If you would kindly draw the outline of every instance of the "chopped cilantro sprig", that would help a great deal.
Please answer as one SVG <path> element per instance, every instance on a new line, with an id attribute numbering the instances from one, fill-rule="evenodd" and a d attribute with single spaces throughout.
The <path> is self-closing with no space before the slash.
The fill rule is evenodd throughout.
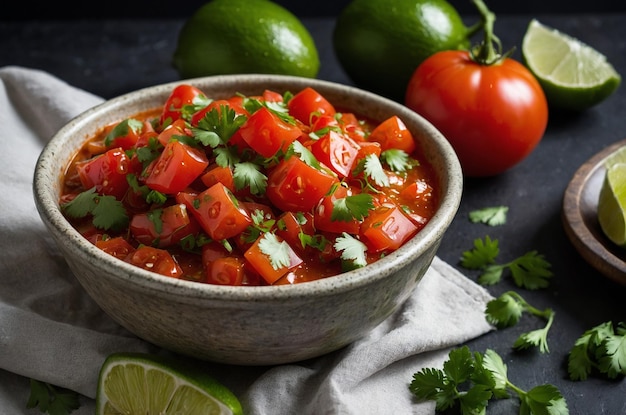
<path id="1" fill-rule="evenodd" d="M 519 398 L 519 414 L 557 414 L 564 415 L 569 413 L 566 401 L 557 388 L 549 384 L 536 386 L 527 391 L 522 389 L 511 382 L 508 377 L 507 368 L 502 359 L 494 350 L 487 349 L 484 354 L 477 352 L 472 353 L 466 345 L 449 351 L 448 359 L 443 365 L 443 369 L 425 368 L 414 374 L 408 389 L 421 401 L 435 401 L 437 410 L 442 411 L 452 408 L 459 408 L 461 414 L 484 414 L 490 400 L 505 398 L 515 395 Z"/>
<path id="2" fill-rule="evenodd" d="M 555 315 L 554 311 L 550 307 L 544 310 L 540 310 L 531 305 L 519 294 L 513 291 L 508 291 L 497 298 L 488 302 L 485 313 L 488 321 L 499 328 L 503 328 L 510 327 L 518 323 L 523 313 L 526 312 L 538 317 L 545 319 L 547 322 L 543 328 L 521 334 L 515 342 L 513 348 L 517 350 L 526 349 L 532 347 L 539 347 L 541 353 L 548 353 L 549 351 L 547 340 L 548 333 L 553 323 Z"/>
<path id="3" fill-rule="evenodd" d="M 578 338 L 568 354 L 568 370 L 570 379 L 577 381 L 586 379 L 594 370 L 612 379 L 626 376 L 626 323 L 620 322 L 617 326 L 615 331 L 612 322 L 606 322 L 596 326 L 591 329 L 584 332 L 582 336 Z"/>
<path id="4" fill-rule="evenodd" d="M 100 229 L 118 231 L 125 229 L 129 222 L 129 217 L 122 203 L 112 196 L 108 195 L 99 195 L 94 187 L 77 195 L 73 200 L 61 205 L 61 208 L 66 215 L 73 218 L 83 218 L 92 215 L 92 222 L 95 227 Z"/>
<path id="5" fill-rule="evenodd" d="M 550 269 L 551 265 L 544 257 L 536 251 L 530 251 L 525 254 L 506 263 L 498 264 L 495 261 L 499 253 L 498 241 L 487 236 L 483 239 L 475 239 L 473 248 L 462 253 L 461 264 L 464 268 L 481 270 L 482 274 L 479 276 L 478 281 L 481 285 L 493 285 L 500 282 L 505 270 L 509 270 L 516 285 L 527 289 L 534 290 L 547 287 L 549 284 L 549 280 L 553 275 Z"/>

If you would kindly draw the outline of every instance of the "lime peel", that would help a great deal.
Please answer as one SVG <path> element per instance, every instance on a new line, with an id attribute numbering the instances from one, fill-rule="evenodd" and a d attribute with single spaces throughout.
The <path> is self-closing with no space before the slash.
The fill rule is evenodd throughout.
<path id="1" fill-rule="evenodd" d="M 532 19 L 523 38 L 522 47 L 522 56 L 525 64 L 538 80 L 543 88 L 550 105 L 555 108 L 580 111 L 595 105 L 606 99 L 617 89 L 621 82 L 621 77 L 603 54 L 577 39 L 569 35 L 542 24 L 537 19 Z"/>

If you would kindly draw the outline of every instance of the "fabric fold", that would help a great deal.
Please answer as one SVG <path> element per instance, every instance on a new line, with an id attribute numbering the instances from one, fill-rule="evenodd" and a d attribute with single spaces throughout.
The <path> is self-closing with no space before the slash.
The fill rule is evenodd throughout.
<path id="1" fill-rule="evenodd" d="M 28 377 L 74 390 L 84 395 L 81 408 L 73 414 L 93 414 L 99 368 L 110 352 L 137 351 L 167 353 L 131 334 L 108 317 L 86 293 L 72 274 L 38 215 L 32 195 L 32 180 L 36 161 L 45 143 L 69 120 L 83 111 L 102 102 L 102 98 L 76 88 L 48 73 L 32 69 L 12 66 L 0 68 L 0 138 L 4 144 L 0 157 L 3 168 L 0 172 L 0 253 L 0 407 L 27 413 L 26 406 L 29 390 Z M 334 353 L 299 363 L 264 368 L 231 366 L 205 362 L 197 362 L 237 394 L 247 414 L 294 414 L 434 413 L 434 403 L 415 403 L 408 389 L 412 374 L 425 367 L 440 367 L 447 357 L 448 349 L 493 330 L 484 317 L 485 304 L 492 298 L 487 291 L 437 257 L 416 289 L 399 310 L 365 337 Z"/>

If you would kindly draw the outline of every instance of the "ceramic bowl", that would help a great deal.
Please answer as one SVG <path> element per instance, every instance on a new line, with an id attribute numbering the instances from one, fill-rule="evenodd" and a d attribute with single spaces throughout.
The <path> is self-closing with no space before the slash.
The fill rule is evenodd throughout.
<path id="1" fill-rule="evenodd" d="M 280 364 L 312 358 L 337 350 L 364 336 L 393 313 L 418 286 L 436 253 L 442 238 L 458 210 L 462 191 L 462 173 L 456 154 L 441 133 L 423 118 L 400 104 L 356 88 L 320 80 L 277 75 L 227 75 L 193 79 L 146 88 L 112 99 L 81 114 L 59 130 L 42 152 L 37 162 L 34 179 L 34 195 L 40 216 L 53 236 L 73 272 L 87 292 L 108 315 L 140 338 L 171 351 L 215 362 L 244 365 L 265 365 Z M 102 127 L 145 110 L 162 106 L 174 86 L 183 82 L 198 86 L 211 98 L 225 98 L 238 92 L 248 95 L 260 94 L 266 88 L 281 92 L 288 90 L 295 93 L 307 86 L 313 87 L 338 107 L 381 121 L 395 114 L 400 116 L 412 132 L 427 160 L 435 167 L 440 195 L 440 205 L 434 216 L 422 230 L 397 251 L 366 267 L 317 281 L 281 286 L 241 287 L 211 285 L 169 278 L 132 266 L 101 251 L 80 235 L 63 216 L 59 207 L 61 176 L 65 166 L 83 142 Z"/>

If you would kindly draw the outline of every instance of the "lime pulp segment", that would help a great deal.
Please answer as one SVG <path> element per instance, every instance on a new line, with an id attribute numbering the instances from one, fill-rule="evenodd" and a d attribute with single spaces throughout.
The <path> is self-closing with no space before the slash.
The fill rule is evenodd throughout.
<path id="1" fill-rule="evenodd" d="M 613 242 L 619 246 L 626 247 L 626 163 L 617 163 L 608 167 L 601 189 L 598 204 L 598 219 L 602 229 L 606 236 Z"/>

